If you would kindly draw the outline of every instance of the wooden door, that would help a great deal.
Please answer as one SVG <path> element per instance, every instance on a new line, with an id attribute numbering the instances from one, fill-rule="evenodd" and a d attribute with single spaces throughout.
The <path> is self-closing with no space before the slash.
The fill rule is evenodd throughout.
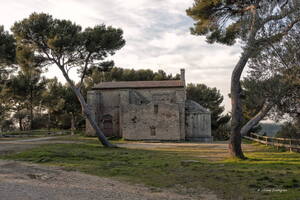
<path id="1" fill-rule="evenodd" d="M 103 124 L 103 131 L 105 135 L 105 136 L 110 137 L 114 136 L 113 135 L 113 123 L 112 116 L 110 115 L 104 115 L 103 118 L 102 122 Z"/>

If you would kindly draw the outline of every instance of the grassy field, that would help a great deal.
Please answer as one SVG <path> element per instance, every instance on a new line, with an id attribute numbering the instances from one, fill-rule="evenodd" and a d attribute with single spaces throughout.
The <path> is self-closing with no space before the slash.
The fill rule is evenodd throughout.
<path id="1" fill-rule="evenodd" d="M 16 136 L 23 137 L 21 136 L 28 137 L 38 137 L 45 136 L 53 134 L 58 134 L 56 133 L 63 134 L 68 134 L 71 132 L 67 130 L 60 130 L 52 129 L 50 130 L 40 130 L 22 131 L 18 131 L 4 132 L 0 132 L 0 136 L 7 136 L 7 137 L 12 136 Z"/>
<path id="2" fill-rule="evenodd" d="M 276 199 L 280 200 L 284 199 L 289 200 L 300 199 L 300 153 L 281 152 L 269 147 L 256 144 L 246 144 L 244 147 L 246 155 L 249 159 L 244 161 L 229 159 L 227 153 L 225 144 L 207 145 L 198 146 L 196 145 L 183 144 L 178 146 L 156 147 L 144 149 L 130 148 L 124 148 L 110 149 L 101 147 L 97 141 L 92 138 L 74 137 L 70 139 L 69 137 L 63 137 L 66 139 L 81 142 L 73 144 L 54 144 L 44 145 L 24 152 L 2 156 L 1 159 L 11 159 L 64 167 L 67 170 L 75 170 L 99 176 L 109 177 L 134 183 L 141 183 L 156 188 L 171 188 L 180 193 L 201 193 L 206 188 L 226 199 Z M 126 144 L 126 142 L 120 142 Z"/>

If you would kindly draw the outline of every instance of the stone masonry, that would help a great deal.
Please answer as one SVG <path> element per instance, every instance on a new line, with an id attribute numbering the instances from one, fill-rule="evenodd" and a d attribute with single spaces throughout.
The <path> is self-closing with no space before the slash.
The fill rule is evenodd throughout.
<path id="1" fill-rule="evenodd" d="M 181 70 L 181 80 L 157 81 L 139 81 L 117 82 L 103 82 L 94 86 L 92 90 L 88 92 L 87 100 L 89 105 L 93 112 L 93 116 L 107 137 L 118 137 L 130 140 L 187 140 L 212 141 L 211 135 L 210 112 L 195 102 L 186 99 L 185 83 L 184 74 L 184 70 Z M 95 135 L 94 131 L 87 121 L 86 135 Z"/>

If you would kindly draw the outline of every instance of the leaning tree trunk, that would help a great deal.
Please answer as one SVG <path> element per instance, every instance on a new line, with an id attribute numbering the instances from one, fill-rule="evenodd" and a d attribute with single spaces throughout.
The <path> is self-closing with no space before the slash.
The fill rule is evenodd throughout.
<path id="1" fill-rule="evenodd" d="M 231 132 L 229 146 L 229 150 L 232 157 L 236 157 L 241 159 L 245 159 L 245 157 L 242 151 L 241 144 L 241 137 L 242 115 L 242 108 L 240 94 L 241 96 L 241 91 L 240 78 L 243 70 L 249 58 L 248 52 L 244 52 L 241 57 L 239 61 L 235 67 L 232 74 L 231 81 L 231 94 L 230 92 L 231 98 L 232 111 L 231 128 Z"/>
<path id="2" fill-rule="evenodd" d="M 95 131 L 98 138 L 101 143 L 106 147 L 115 147 L 117 146 L 109 142 L 101 130 L 96 122 L 92 116 L 92 113 L 89 107 L 80 91 L 80 89 L 75 86 L 72 81 L 69 77 L 63 66 L 59 66 L 59 64 L 57 63 L 65 78 L 78 99 L 81 105 L 82 109 L 83 112 L 86 118 L 89 122 Z"/>
<path id="3" fill-rule="evenodd" d="M 241 130 L 241 135 L 243 136 L 248 135 L 250 130 L 255 126 L 266 116 L 273 106 L 273 104 L 265 104 L 261 110 L 260 112 L 259 112 L 243 126 Z"/>
<path id="4" fill-rule="evenodd" d="M 91 125 L 94 129 L 99 140 L 104 146 L 109 147 L 116 147 L 116 146 L 110 143 L 104 135 L 102 131 L 100 129 L 98 125 L 94 119 L 93 119 L 91 110 L 90 109 L 87 103 L 86 103 L 84 98 L 81 93 L 79 89 L 71 85 L 72 90 L 74 91 L 77 97 L 80 102 L 82 109 L 83 112 L 86 117 Z"/>
<path id="5" fill-rule="evenodd" d="M 249 34 L 248 44 L 246 45 L 242 54 L 232 73 L 231 80 L 231 93 L 230 93 L 232 109 L 231 130 L 229 145 L 229 151 L 232 157 L 243 159 L 247 159 L 246 158 L 243 153 L 241 146 L 242 139 L 241 136 L 241 132 L 243 116 L 242 111 L 241 94 L 242 90 L 240 81 L 242 73 L 249 59 L 257 50 L 255 46 L 256 41 L 255 40 L 255 36 L 257 32 L 258 28 L 254 24 L 253 28 Z"/>

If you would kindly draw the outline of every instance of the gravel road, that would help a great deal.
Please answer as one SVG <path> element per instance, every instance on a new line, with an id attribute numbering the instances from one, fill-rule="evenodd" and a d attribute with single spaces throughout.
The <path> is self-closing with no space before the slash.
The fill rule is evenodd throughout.
<path id="1" fill-rule="evenodd" d="M 203 191 L 189 194 L 187 190 L 180 194 L 170 190 L 164 190 L 146 187 L 142 185 L 135 185 L 111 179 L 89 175 L 78 172 L 71 172 L 65 171 L 61 168 L 21 162 L 0 160 L 0 200 L 200 200 L 216 200 L 217 198 L 215 194 L 203 188 Z M 35 147 L 39 145 L 51 143 L 69 143 L 73 141 L 53 141 L 54 137 L 45 137 L 43 138 L 28 139 L 12 141 L 0 141 L 0 154 L 5 154 L 14 152 L 18 152 Z M 140 144 L 145 147 L 149 147 L 146 144 Z M 134 149 L 139 146 L 133 145 Z M 129 145 L 127 148 L 133 146 Z"/>
<path id="2" fill-rule="evenodd" d="M 170 191 L 144 187 L 140 185 L 133 185 L 111 179 L 98 177 L 76 172 L 68 172 L 56 167 L 49 167 L 26 163 L 11 161 L 0 161 L 0 199 L 3 200 L 80 200 L 183 200 L 206 199 L 212 200 L 217 198 L 212 194 L 206 194 L 201 197 L 195 197 L 178 194 Z"/>

